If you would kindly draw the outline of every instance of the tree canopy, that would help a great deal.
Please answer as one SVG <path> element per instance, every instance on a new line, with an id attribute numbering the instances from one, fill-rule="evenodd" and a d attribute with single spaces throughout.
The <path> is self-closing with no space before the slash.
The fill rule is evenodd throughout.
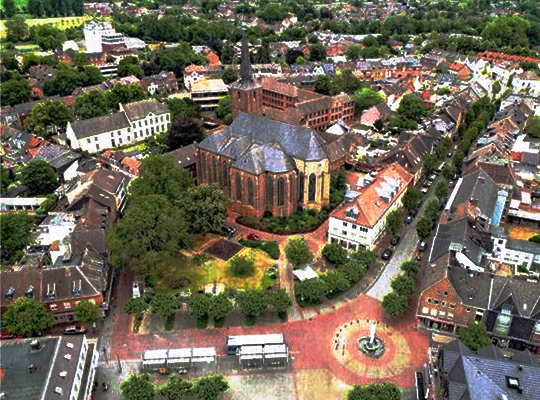
<path id="1" fill-rule="evenodd" d="M 2 316 L 3 322 L 7 331 L 13 334 L 21 334 L 28 337 L 36 333 L 44 331 L 53 325 L 54 321 L 53 317 L 48 313 L 44 304 L 39 303 L 24 296 L 23 296 L 9 303 L 4 314 Z"/>
<path id="2" fill-rule="evenodd" d="M 157 392 L 157 389 L 155 385 L 150 379 L 150 374 L 145 373 L 136 374 L 134 373 L 129 376 L 129 378 L 121 383 L 119 388 L 122 396 L 125 400 L 153 400 Z"/>
<path id="3" fill-rule="evenodd" d="M 467 328 L 459 328 L 457 336 L 468 348 L 474 351 L 488 346 L 491 344 L 491 340 L 487 333 L 486 327 L 484 323 L 475 321 Z"/>
<path id="4" fill-rule="evenodd" d="M 196 396 L 200 400 L 216 400 L 224 393 L 229 389 L 229 385 L 222 375 L 214 375 L 200 378 L 194 382 L 191 391 L 192 394 Z"/>
<path id="5" fill-rule="evenodd" d="M 30 132 L 42 137 L 46 137 L 54 133 L 56 127 L 63 129 L 65 129 L 68 122 L 72 121 L 72 116 L 71 112 L 63 102 L 58 100 L 46 100 L 48 101 L 37 103 L 32 109 L 31 114 L 32 115 L 25 120 L 25 128 Z"/>
<path id="6" fill-rule="evenodd" d="M 381 305 L 389 317 L 396 318 L 403 314 L 407 310 L 408 306 L 408 302 L 407 298 L 396 293 L 391 292 L 385 295 L 382 301 Z"/>
<path id="7" fill-rule="evenodd" d="M 59 185 L 56 175 L 52 167 L 44 160 L 32 160 L 24 166 L 21 172 L 21 183 L 26 186 L 28 195 L 33 196 L 43 196 L 52 193 Z"/>
<path id="8" fill-rule="evenodd" d="M 302 238 L 294 237 L 296 238 L 291 238 L 285 247 L 285 253 L 288 261 L 295 267 L 308 264 L 313 260 L 313 254 L 310 249 L 306 241 Z"/>
<path id="9" fill-rule="evenodd" d="M 399 209 L 397 209 L 388 214 L 386 221 L 386 227 L 389 232 L 393 235 L 395 235 L 399 232 L 403 225 L 403 219 L 401 215 L 401 213 Z"/>
<path id="10" fill-rule="evenodd" d="M 225 221 L 226 215 L 226 209 L 228 201 L 218 184 L 200 184 L 202 185 L 192 187 L 188 189 L 187 198 L 183 208 L 184 208 L 187 221 L 190 227 L 190 231 L 194 233 L 203 233 L 219 231 Z"/>
<path id="11" fill-rule="evenodd" d="M 395 293 L 402 296 L 407 297 L 411 296 L 415 291 L 415 278 L 404 275 L 397 275 L 391 282 L 391 286 Z"/>
<path id="12" fill-rule="evenodd" d="M 540 138 L 540 116 L 533 116 L 529 121 L 526 126 L 524 132 L 525 134 L 534 138 Z"/>
<path id="13" fill-rule="evenodd" d="M 98 306 L 91 302 L 87 300 L 82 300 L 77 303 L 75 310 L 76 318 L 83 323 L 93 323 L 97 321 L 100 315 L 100 310 Z"/>
<path id="14" fill-rule="evenodd" d="M 21 250 L 30 244 L 30 229 L 35 225 L 35 221 L 33 217 L 24 212 L 19 212 L 15 213 L 8 213 L 1 216 L 0 223 L 2 240 L 0 242 L 0 248 L 6 252 L 16 252 Z"/>
<path id="15" fill-rule="evenodd" d="M 370 88 L 366 87 L 359 91 L 354 94 L 354 98 L 357 110 L 360 114 L 365 110 L 377 105 L 384 100 L 383 96 L 379 93 Z"/>
<path id="16" fill-rule="evenodd" d="M 318 278 L 314 278 L 305 280 L 295 283 L 294 288 L 295 297 L 299 302 L 303 302 L 312 304 L 316 304 L 320 303 L 320 297 L 325 293 L 327 289 L 326 282 Z"/>
<path id="17" fill-rule="evenodd" d="M 349 392 L 347 396 L 347 400 L 402 400 L 403 398 L 401 390 L 393 383 L 382 383 L 380 384 L 372 384 L 365 386 L 355 385 Z"/>
<path id="18" fill-rule="evenodd" d="M 327 260 L 334 264 L 340 264 L 344 262 L 348 254 L 346 249 L 342 247 L 339 243 L 330 243 L 325 245 L 321 253 Z"/>
<path id="19" fill-rule="evenodd" d="M 238 311 L 248 319 L 248 321 L 257 317 L 257 316 L 268 308 L 268 303 L 266 298 L 263 293 L 259 290 L 254 289 L 250 289 L 239 293 L 236 300 Z"/>

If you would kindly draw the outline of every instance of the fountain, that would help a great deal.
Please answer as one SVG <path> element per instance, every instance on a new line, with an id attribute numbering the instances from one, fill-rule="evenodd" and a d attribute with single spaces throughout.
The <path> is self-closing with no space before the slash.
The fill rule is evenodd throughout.
<path id="1" fill-rule="evenodd" d="M 375 335 L 376 328 L 376 324 L 370 324 L 370 333 L 369 337 L 365 337 L 359 338 L 357 342 L 358 348 L 363 354 L 369 357 L 374 358 L 380 358 L 384 354 L 385 350 L 384 344 L 380 338 Z"/>

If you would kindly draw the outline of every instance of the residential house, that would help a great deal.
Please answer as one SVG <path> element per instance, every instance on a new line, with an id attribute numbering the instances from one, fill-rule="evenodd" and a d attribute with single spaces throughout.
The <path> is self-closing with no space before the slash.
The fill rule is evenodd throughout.
<path id="1" fill-rule="evenodd" d="M 444 398 L 450 400 L 475 399 L 513 399 L 533 400 L 537 398 L 540 390 L 540 382 L 537 378 L 540 371 L 540 365 L 534 356 L 527 350 L 523 351 L 503 352 L 493 345 L 474 351 L 470 350 L 461 341 L 456 340 L 444 345 L 438 365 L 440 372 L 439 381 L 443 389 Z"/>
<path id="2" fill-rule="evenodd" d="M 353 250 L 360 248 L 372 249 L 386 229 L 386 219 L 391 212 L 401 207 L 401 200 L 407 188 L 413 179 L 413 175 L 396 163 L 387 167 L 378 174 L 373 182 L 364 181 L 365 187 L 360 189 L 360 194 L 353 201 L 344 203 L 330 214 L 328 235 L 330 243 L 338 243 L 345 248 Z"/>
<path id="3" fill-rule="evenodd" d="M 85 335 L 75 336 L 50 336 L 37 339 L 11 340 L 2 341 L 0 348 L 2 355 L 2 392 L 6 398 L 56 400 L 60 398 L 68 400 L 89 399 L 93 396 L 96 369 L 98 364 L 99 354 L 96 341 L 87 339 Z"/>
<path id="4" fill-rule="evenodd" d="M 92 153 L 124 144 L 133 143 L 167 130 L 170 124 L 170 114 L 166 106 L 154 100 L 147 100 L 139 102 L 126 104 L 121 104 L 119 112 L 85 120 L 77 120 L 67 125 L 67 137 L 72 148 L 87 151 Z"/>
<path id="5" fill-rule="evenodd" d="M 197 146 L 195 143 L 172 151 L 167 154 L 172 154 L 174 158 L 176 163 L 182 167 L 187 169 L 190 173 L 191 177 L 197 179 L 197 170 L 196 166 L 197 156 Z"/>

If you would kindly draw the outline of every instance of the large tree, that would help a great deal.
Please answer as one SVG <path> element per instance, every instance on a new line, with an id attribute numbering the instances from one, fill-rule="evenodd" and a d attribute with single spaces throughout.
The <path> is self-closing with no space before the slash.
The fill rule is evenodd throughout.
<path id="1" fill-rule="evenodd" d="M 188 306 L 189 314 L 194 317 L 201 318 L 205 318 L 209 315 L 211 307 L 212 295 L 208 293 L 193 293 L 189 299 Z"/>
<path id="2" fill-rule="evenodd" d="M 413 187 L 409 187 L 406 191 L 403 197 L 402 198 L 402 203 L 405 208 L 410 212 L 416 209 L 422 198 L 422 193 L 417 189 Z"/>
<path id="3" fill-rule="evenodd" d="M 177 309 L 179 308 L 179 302 L 172 293 L 160 293 L 152 300 L 151 307 L 152 312 L 157 314 L 166 320 L 172 317 Z"/>
<path id="4" fill-rule="evenodd" d="M 3 105 L 8 105 L 12 106 L 17 104 L 30 101 L 31 97 L 31 89 L 28 84 L 28 81 L 24 79 L 11 79 L 2 83 L 0 95 L 1 103 Z"/>
<path id="5" fill-rule="evenodd" d="M 398 294 L 394 293 L 389 293 L 384 296 L 381 305 L 383 309 L 384 309 L 388 316 L 392 318 L 396 318 L 403 314 L 407 310 L 408 306 L 408 302 L 407 298 Z"/>
<path id="6" fill-rule="evenodd" d="M 54 321 L 53 317 L 47 312 L 45 305 L 42 304 L 23 296 L 8 304 L 5 312 L 2 316 L 6 331 L 13 334 L 21 334 L 27 337 L 47 329 L 53 325 Z"/>
<path id="7" fill-rule="evenodd" d="M 365 386 L 355 385 L 349 392 L 347 396 L 347 400 L 403 400 L 402 391 L 397 387 L 395 383 L 379 383 L 377 384 L 372 384 Z"/>
<path id="8" fill-rule="evenodd" d="M 193 385 L 190 381 L 184 379 L 177 375 L 172 374 L 169 378 L 166 384 L 160 387 L 158 392 L 161 396 L 166 398 L 168 400 L 182 400 L 185 396 L 189 395 Z"/>
<path id="9" fill-rule="evenodd" d="M 238 294 L 236 302 L 239 313 L 246 317 L 248 324 L 252 325 L 254 321 L 257 316 L 268 308 L 268 303 L 266 298 L 263 293 L 259 290 L 254 289 L 250 289 L 245 291 Z"/>
<path id="10" fill-rule="evenodd" d="M 403 225 L 403 219 L 400 210 L 394 210 L 387 216 L 386 223 L 386 227 L 389 232 L 393 235 L 395 235 L 399 232 Z"/>
<path id="11" fill-rule="evenodd" d="M 427 217 L 423 217 L 419 220 L 418 220 L 416 228 L 419 238 L 423 240 L 429 237 L 431 234 L 433 226 L 433 223 L 431 219 Z"/>
<path id="12" fill-rule="evenodd" d="M 25 128 L 29 131 L 39 136 L 46 137 L 56 132 L 56 127 L 63 129 L 66 128 L 68 122 L 72 121 L 72 116 L 70 111 L 62 101 L 56 100 L 50 100 L 36 104 L 32 109 L 31 116 L 25 120 Z"/>
<path id="13" fill-rule="evenodd" d="M 422 98 L 415 94 L 407 94 L 402 97 L 401 101 L 397 110 L 400 115 L 407 119 L 414 120 L 418 122 L 426 115 L 426 109 L 423 102 Z"/>
<path id="14" fill-rule="evenodd" d="M 490 337 L 488 336 L 486 327 L 484 323 L 475 321 L 467 328 L 458 328 L 458 338 L 470 349 L 474 351 L 489 346 L 491 343 Z"/>
<path id="15" fill-rule="evenodd" d="M 110 111 L 109 106 L 105 95 L 102 91 L 97 89 L 93 89 L 83 95 L 78 96 L 75 98 L 74 109 L 76 115 L 82 119 L 87 119 L 105 115 Z"/>
<path id="16" fill-rule="evenodd" d="M 209 316 L 214 319 L 215 323 L 221 323 L 226 316 L 232 311 L 233 305 L 225 293 L 220 293 L 220 294 L 212 296 L 210 300 L 210 306 L 208 312 Z"/>
<path id="17" fill-rule="evenodd" d="M 146 373 L 142 373 L 138 374 L 132 373 L 127 380 L 123 381 L 120 385 L 120 392 L 123 397 L 127 400 L 153 400 L 157 392 L 156 386 L 150 379 L 150 375 Z"/>
<path id="18" fill-rule="evenodd" d="M 188 190 L 193 184 L 188 171 L 177 164 L 172 155 L 154 155 L 143 159 L 139 171 L 139 177 L 131 184 L 131 190 L 133 197 L 137 197 L 149 195 L 164 195 L 171 203 L 178 204 L 185 203 L 186 195 Z"/>
<path id="19" fill-rule="evenodd" d="M 327 260 L 334 264 L 342 264 L 345 260 L 348 254 L 346 249 L 342 247 L 339 243 L 330 243 L 325 245 L 321 253 Z"/>
<path id="20" fill-rule="evenodd" d="M 321 276 L 321 279 L 325 282 L 326 286 L 326 295 L 330 296 L 334 296 L 347 290 L 350 286 L 348 279 L 339 271 L 329 271 Z"/>
<path id="21" fill-rule="evenodd" d="M 16 252 L 21 250 L 30 244 L 30 230 L 35 224 L 34 218 L 26 213 L 22 212 L 15 213 L 8 213 L 3 215 L 0 219 L 0 230 L 1 234 L 0 247 L 4 252 Z"/>
<path id="22" fill-rule="evenodd" d="M 271 293 L 268 297 L 268 302 L 270 306 L 274 308 L 280 317 L 284 317 L 287 311 L 292 304 L 291 298 L 287 292 L 283 287 Z"/>
<path id="23" fill-rule="evenodd" d="M 17 8 L 14 0 L 3 0 L 2 3 L 3 12 L 7 18 L 11 18 L 15 15 Z"/>
<path id="24" fill-rule="evenodd" d="M 308 264 L 313 260 L 313 254 L 310 249 L 306 241 L 303 238 L 295 237 L 291 238 L 285 247 L 285 252 L 287 259 L 292 265 L 296 267 Z"/>
<path id="25" fill-rule="evenodd" d="M 416 261 L 406 261 L 402 263 L 400 267 L 402 271 L 404 271 L 410 275 L 414 275 L 418 273 L 420 267 L 420 263 Z"/>
<path id="26" fill-rule="evenodd" d="M 51 24 L 40 24 L 38 25 L 34 25 L 30 27 L 30 34 L 32 41 L 38 45 L 43 51 L 51 50 L 55 50 L 59 48 L 67 39 L 67 38 L 63 30 L 55 27 Z"/>
<path id="27" fill-rule="evenodd" d="M 415 278 L 403 275 L 397 275 L 391 282 L 391 286 L 394 292 L 405 297 L 411 296 L 415 291 Z"/>
<path id="28" fill-rule="evenodd" d="M 198 233 L 205 233 L 215 231 L 219 231 L 225 220 L 226 216 L 227 199 L 221 190 L 218 184 L 202 184 L 198 186 L 189 188 L 188 190 L 186 202 L 183 206 L 191 232 Z"/>
<path id="29" fill-rule="evenodd" d="M 359 281 L 365 275 L 366 267 L 358 261 L 354 259 L 351 259 L 346 262 L 338 266 L 338 271 L 342 273 L 343 275 L 350 283 L 352 285 Z"/>
<path id="30" fill-rule="evenodd" d="M 26 164 L 21 171 L 21 183 L 26 186 L 28 194 L 31 196 L 43 196 L 52 193 L 58 186 L 58 179 L 52 167 L 44 160 L 33 160 Z"/>
<path id="31" fill-rule="evenodd" d="M 166 141 L 168 148 L 170 151 L 202 141 L 205 137 L 205 131 L 200 122 L 192 118 L 184 117 L 173 122 L 171 127 L 166 136 Z"/>
<path id="32" fill-rule="evenodd" d="M 148 304 L 143 297 L 139 297 L 133 298 L 133 297 L 128 299 L 124 305 L 124 311 L 128 314 L 139 318 L 143 316 L 143 315 L 148 309 Z"/>
<path id="33" fill-rule="evenodd" d="M 318 278 L 312 278 L 295 283 L 294 287 L 294 291 L 296 299 L 300 302 L 304 302 L 314 304 L 320 303 L 320 298 L 326 291 L 326 283 L 322 280 Z"/>
<path id="34" fill-rule="evenodd" d="M 377 105 L 384 100 L 383 96 L 379 93 L 370 88 L 363 88 L 362 90 L 355 93 L 354 98 L 357 110 L 361 114 L 365 110 Z"/>
<path id="35" fill-rule="evenodd" d="M 82 300 L 77 303 L 75 311 L 77 320 L 87 324 L 93 323 L 97 321 L 100 315 L 100 310 L 98 306 L 91 302 L 87 300 Z"/>
<path id="36" fill-rule="evenodd" d="M 200 400 L 216 400 L 224 393 L 229 389 L 229 385 L 222 375 L 216 375 L 212 376 L 207 376 L 200 378 L 194 382 L 191 392 L 194 395 Z"/>
<path id="37" fill-rule="evenodd" d="M 534 138 L 540 138 L 540 116 L 533 116 L 533 117 L 529 119 L 529 121 L 526 126 L 524 132 L 525 134 Z"/>
<path id="38" fill-rule="evenodd" d="M 11 19 L 4 22 L 6 30 L 6 37 L 8 41 L 15 42 L 27 40 L 29 36 L 29 28 L 23 16 L 16 16 Z"/>
<path id="39" fill-rule="evenodd" d="M 143 69 L 139 64 L 138 60 L 136 56 L 130 56 L 122 58 L 118 64 L 117 73 L 119 77 L 136 76 L 138 79 L 142 79 L 143 75 Z"/>

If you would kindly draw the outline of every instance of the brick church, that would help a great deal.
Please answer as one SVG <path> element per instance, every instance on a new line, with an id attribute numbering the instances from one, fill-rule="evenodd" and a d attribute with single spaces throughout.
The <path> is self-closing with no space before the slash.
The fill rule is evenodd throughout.
<path id="1" fill-rule="evenodd" d="M 344 136 L 331 142 L 325 141 L 319 132 L 312 127 L 289 122 L 284 122 L 277 118 L 270 119 L 264 112 L 263 93 L 262 87 L 253 79 L 247 42 L 244 36 L 242 43 L 242 55 L 240 79 L 230 87 L 231 105 L 234 119 L 232 125 L 219 129 L 197 145 L 197 174 L 199 183 L 219 183 L 224 193 L 231 201 L 231 210 L 240 214 L 260 218 L 267 212 L 275 216 L 286 217 L 295 213 L 300 207 L 318 210 L 329 203 L 330 173 L 341 166 L 348 150 L 348 139 Z"/>

